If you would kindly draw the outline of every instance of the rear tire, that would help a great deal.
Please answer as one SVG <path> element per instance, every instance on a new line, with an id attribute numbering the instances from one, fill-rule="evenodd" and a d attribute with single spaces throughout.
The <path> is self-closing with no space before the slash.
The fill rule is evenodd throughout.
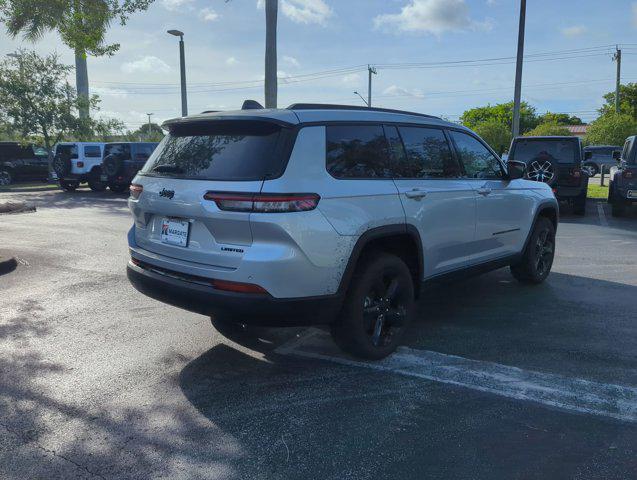
<path id="1" fill-rule="evenodd" d="M 575 215 L 584 216 L 586 213 L 586 202 L 587 196 L 585 191 L 580 195 L 573 200 L 573 212 Z"/>
<path id="2" fill-rule="evenodd" d="M 125 184 L 121 184 L 109 183 L 109 188 L 112 192 L 117 193 L 122 193 L 129 189 L 129 185 Z"/>
<path id="3" fill-rule="evenodd" d="M 378 360 L 390 355 L 398 346 L 413 316 L 414 306 L 414 284 L 409 268 L 399 257 L 390 254 L 378 253 L 366 257 L 360 261 L 347 292 L 342 310 L 337 321 L 331 326 L 331 334 L 337 345 L 346 352 L 365 359 Z"/>
<path id="4" fill-rule="evenodd" d="M 74 182 L 70 182 L 61 180 L 59 183 L 61 188 L 66 191 L 70 192 L 74 191 L 78 188 L 79 184 L 80 183 Z"/>
<path id="5" fill-rule="evenodd" d="M 88 180 L 88 184 L 90 189 L 93 191 L 98 192 L 102 192 L 106 190 L 107 186 L 106 182 L 101 181 L 97 178 L 93 178 Z"/>
<path id="6" fill-rule="evenodd" d="M 555 229 L 553 224 L 547 217 L 539 217 L 536 222 L 523 255 L 522 260 L 517 264 L 510 267 L 512 275 L 519 281 L 523 283 L 538 284 L 542 283 L 549 275 L 553 262 L 555 251 Z"/>
<path id="7" fill-rule="evenodd" d="M 617 198 L 614 194 L 613 197 L 611 204 L 611 215 L 614 217 L 622 217 L 625 213 L 626 204 L 625 203 L 621 198 Z"/>
<path id="8" fill-rule="evenodd" d="M 598 166 L 596 164 L 592 163 L 588 163 L 583 165 L 586 169 L 589 176 L 591 178 L 595 177 L 599 172 L 600 170 Z"/>

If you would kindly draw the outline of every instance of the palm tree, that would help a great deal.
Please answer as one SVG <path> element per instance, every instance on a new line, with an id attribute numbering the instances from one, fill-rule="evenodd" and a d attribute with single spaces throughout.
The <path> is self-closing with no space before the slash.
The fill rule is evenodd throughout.
<path id="1" fill-rule="evenodd" d="M 278 0 L 265 0 L 266 26 L 265 72 L 265 103 L 266 108 L 277 108 L 277 95 L 278 91 L 277 78 L 277 26 Z"/>
<path id="2" fill-rule="evenodd" d="M 48 0 L 44 1 L 20 0 L 0 0 L 0 20 L 5 23 L 8 33 L 14 37 L 20 34 L 26 39 L 34 42 L 38 40 L 48 31 L 57 31 L 65 44 L 74 50 L 76 70 L 76 87 L 78 96 L 81 100 L 80 117 L 86 119 L 89 115 L 89 90 L 87 64 L 87 53 L 94 56 L 113 55 L 119 48 L 119 44 L 104 45 L 106 29 L 116 17 L 122 25 L 126 23 L 129 15 L 138 10 L 146 10 L 153 0 L 122 0 L 121 5 L 118 0 Z"/>

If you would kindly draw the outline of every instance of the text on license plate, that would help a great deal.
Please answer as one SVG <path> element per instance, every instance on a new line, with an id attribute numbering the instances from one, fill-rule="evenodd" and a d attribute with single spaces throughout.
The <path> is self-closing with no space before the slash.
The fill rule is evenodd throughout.
<path id="1" fill-rule="evenodd" d="M 190 223 L 185 220 L 181 220 L 166 218 L 162 219 L 161 232 L 161 241 L 168 244 L 187 247 Z"/>

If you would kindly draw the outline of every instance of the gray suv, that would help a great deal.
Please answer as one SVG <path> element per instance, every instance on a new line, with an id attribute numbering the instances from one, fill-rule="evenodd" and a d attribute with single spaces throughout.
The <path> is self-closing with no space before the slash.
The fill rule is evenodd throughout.
<path id="1" fill-rule="evenodd" d="M 612 215 L 616 217 L 624 215 L 626 208 L 637 202 L 637 136 L 632 136 L 627 138 L 620 156 L 618 154 L 619 167 L 613 175 L 609 186 L 608 201 L 611 205 L 612 211 Z"/>
<path id="2" fill-rule="evenodd" d="M 506 167 L 492 150 L 470 130 L 431 116 L 407 112 L 329 105 L 297 104 L 284 109 L 206 113 L 165 122 L 169 132 L 132 183 L 129 204 L 135 222 L 128 235 L 131 258 L 127 268 L 128 278 L 139 291 L 163 302 L 206 315 L 222 330 L 236 326 L 279 326 L 329 324 L 336 343 L 346 351 L 363 358 L 378 359 L 390 354 L 398 345 L 411 319 L 421 287 L 444 279 L 510 266 L 514 276 L 522 282 L 540 283 L 548 276 L 553 260 L 558 213 L 557 201 L 548 185 L 524 179 L 526 164 L 512 162 Z"/>

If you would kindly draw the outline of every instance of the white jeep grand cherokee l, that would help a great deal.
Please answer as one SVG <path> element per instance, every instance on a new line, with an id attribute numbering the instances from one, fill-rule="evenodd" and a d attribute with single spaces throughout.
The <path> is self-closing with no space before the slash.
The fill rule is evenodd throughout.
<path id="1" fill-rule="evenodd" d="M 414 314 L 414 304 L 422 285 L 442 279 L 509 266 L 516 279 L 529 283 L 544 282 L 552 267 L 559 205 L 548 185 L 523 179 L 525 164 L 513 162 L 507 168 L 486 144 L 470 130 L 431 116 L 399 111 L 341 106 L 299 104 L 276 110 L 256 109 L 195 115 L 166 122 L 169 133 L 133 181 L 129 205 L 135 223 L 128 236 L 131 260 L 127 268 L 129 279 L 138 290 L 158 300 L 209 316 L 217 328 L 238 325 L 284 326 L 329 323 L 334 339 L 344 350 L 364 358 L 379 359 L 394 351 Z"/>

